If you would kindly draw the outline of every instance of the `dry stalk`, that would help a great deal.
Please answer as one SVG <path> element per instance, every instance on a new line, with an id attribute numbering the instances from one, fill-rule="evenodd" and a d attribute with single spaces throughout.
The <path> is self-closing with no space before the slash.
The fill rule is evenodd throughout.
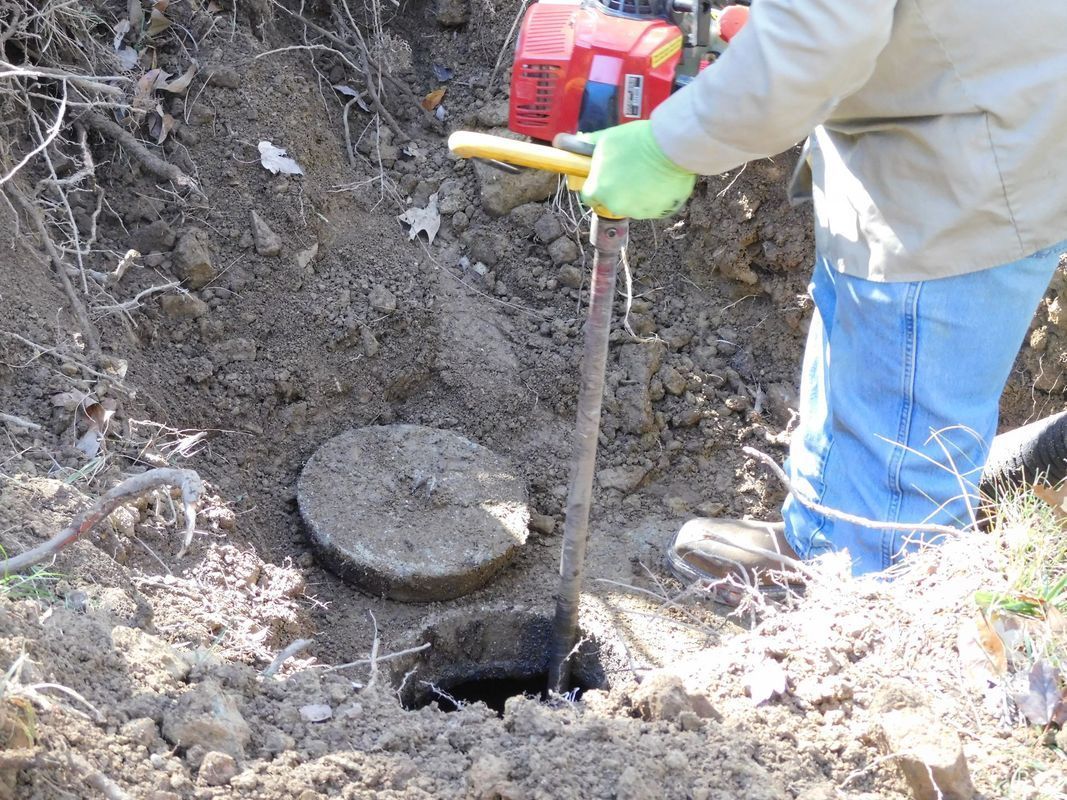
<path id="1" fill-rule="evenodd" d="M 769 467 L 788 492 L 803 505 L 816 513 L 865 528 L 917 533 L 935 533 L 954 538 L 963 533 L 961 529 L 939 524 L 917 524 L 875 521 L 825 506 L 811 499 L 794 487 L 786 474 L 770 456 L 752 447 L 742 447 L 743 452 L 757 459 Z M 784 561 L 788 561 L 782 556 L 774 553 L 774 557 Z M 760 553 L 758 548 L 753 548 L 752 552 Z M 795 562 L 789 566 L 797 568 L 793 565 L 801 562 Z"/>
<path id="2" fill-rule="evenodd" d="M 178 557 L 183 556 L 191 542 L 196 522 L 196 507 L 203 493 L 203 483 L 198 474 L 191 470 L 159 468 L 129 478 L 105 493 L 93 507 L 77 515 L 68 526 L 46 542 L 22 554 L 0 561 L 0 574 L 7 575 L 22 571 L 55 555 L 63 548 L 91 531 L 121 505 L 154 490 L 168 486 L 181 487 L 185 517 L 185 536 Z"/>
<path id="3" fill-rule="evenodd" d="M 68 268 L 66 263 L 48 232 L 41 209 L 19 192 L 13 190 L 12 186 L 6 186 L 4 191 L 12 202 L 16 204 L 30 221 L 40 240 L 41 244 L 48 256 L 68 298 L 73 313 L 80 327 L 89 352 L 95 354 L 100 353 L 99 337 L 86 312 L 85 306 L 75 291 L 68 275 Z"/>
<path id="4" fill-rule="evenodd" d="M 265 678 L 274 677 L 286 661 L 301 652 L 312 644 L 314 640 L 308 639 L 297 639 L 281 651 L 276 656 L 268 667 L 261 672 L 261 676 Z"/>

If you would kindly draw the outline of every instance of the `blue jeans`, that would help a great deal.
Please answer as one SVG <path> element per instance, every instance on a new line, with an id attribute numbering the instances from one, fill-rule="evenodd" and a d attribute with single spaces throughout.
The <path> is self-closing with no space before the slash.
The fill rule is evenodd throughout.
<path id="1" fill-rule="evenodd" d="M 973 523 L 977 500 L 977 483 L 997 427 L 999 398 L 1035 310 L 1065 248 L 1066 242 L 1015 262 L 961 276 L 916 282 L 878 283 L 841 274 L 818 256 L 810 289 L 816 307 L 806 343 L 799 403 L 800 426 L 793 436 L 787 470 L 794 488 L 824 506 L 881 522 L 931 522 L 963 527 Z M 863 527 L 811 511 L 790 495 L 783 508 L 787 539 L 803 559 L 847 548 L 856 574 L 881 571 L 935 536 Z"/>

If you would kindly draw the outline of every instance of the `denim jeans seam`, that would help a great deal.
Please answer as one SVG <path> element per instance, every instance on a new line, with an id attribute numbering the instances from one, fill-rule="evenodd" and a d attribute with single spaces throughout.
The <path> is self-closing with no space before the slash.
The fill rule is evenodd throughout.
<path id="1" fill-rule="evenodd" d="M 915 282 L 909 286 L 905 301 L 906 306 L 903 319 L 904 346 L 902 356 L 903 372 L 902 401 L 894 452 L 890 459 L 888 480 L 890 492 L 890 501 L 886 516 L 886 522 L 896 522 L 903 499 L 903 492 L 900 481 L 914 411 L 915 397 L 915 378 L 917 370 L 918 336 L 918 308 L 923 282 Z M 891 566 L 900 549 L 896 545 L 899 536 L 896 532 L 882 531 L 882 557 L 883 569 Z"/>
<path id="2" fill-rule="evenodd" d="M 819 482 L 819 490 L 816 497 L 811 499 L 823 506 L 827 488 L 827 483 L 825 479 L 826 466 L 834 446 L 835 438 L 830 434 L 824 453 L 820 455 L 817 471 Z M 811 532 L 805 547 L 806 552 L 800 555 L 804 558 L 810 558 L 814 548 L 813 543 L 818 536 L 824 531 L 830 521 L 826 514 L 819 514 L 819 523 Z M 830 548 L 821 548 L 819 553 L 824 552 Z"/>

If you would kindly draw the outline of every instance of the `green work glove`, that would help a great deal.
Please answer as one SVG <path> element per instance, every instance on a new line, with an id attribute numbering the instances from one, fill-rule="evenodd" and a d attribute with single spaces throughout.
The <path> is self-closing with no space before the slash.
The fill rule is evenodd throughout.
<path id="1" fill-rule="evenodd" d="M 691 194 L 695 185 L 696 175 L 677 166 L 667 157 L 654 139 L 650 121 L 640 120 L 589 134 L 582 134 L 581 138 L 595 144 L 590 173 L 581 192 L 582 201 L 591 207 L 600 207 L 619 217 L 646 219 L 667 217 L 679 210 Z"/>

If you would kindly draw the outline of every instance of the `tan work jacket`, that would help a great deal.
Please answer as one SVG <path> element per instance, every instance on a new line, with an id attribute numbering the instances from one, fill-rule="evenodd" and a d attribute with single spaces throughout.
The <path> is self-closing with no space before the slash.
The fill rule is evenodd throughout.
<path id="1" fill-rule="evenodd" d="M 660 106 L 652 115 L 653 134 L 669 157 L 684 168 L 702 174 L 719 174 L 753 159 L 780 153 L 810 134 L 817 247 L 841 272 L 878 281 L 921 280 L 962 274 L 1010 262 L 1067 239 L 1067 0 L 754 0 L 748 24 L 714 65 Z"/>

